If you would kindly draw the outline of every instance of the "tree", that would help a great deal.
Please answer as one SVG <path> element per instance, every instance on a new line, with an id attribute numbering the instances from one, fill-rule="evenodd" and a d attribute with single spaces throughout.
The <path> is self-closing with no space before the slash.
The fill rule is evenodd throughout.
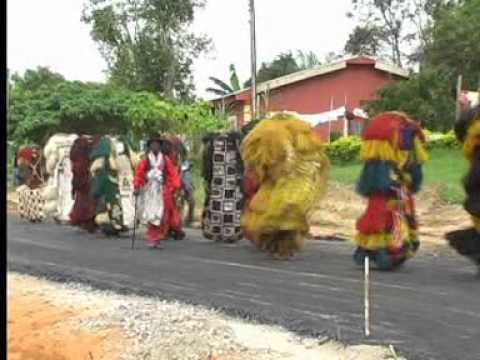
<path id="1" fill-rule="evenodd" d="M 442 8 L 437 12 L 435 24 L 432 33 L 432 40 L 426 50 L 426 59 L 429 65 L 434 67 L 446 75 L 453 85 L 457 76 L 462 74 L 467 84 L 471 89 L 475 89 L 478 85 L 480 80 L 480 58 L 479 54 L 480 44 L 480 0 L 464 0 L 455 5 L 450 4 L 447 8 Z"/>
<path id="2" fill-rule="evenodd" d="M 297 51 L 296 61 L 297 65 L 300 70 L 304 70 L 313 68 L 317 66 L 321 65 L 321 62 L 315 53 L 311 51 L 307 52 L 304 52 L 300 50 Z"/>
<path id="3" fill-rule="evenodd" d="M 185 104 L 165 99 L 156 94 L 143 91 L 133 91 L 110 84 L 84 83 L 77 81 L 65 81 L 61 75 L 51 72 L 47 69 L 40 68 L 36 70 L 28 70 L 23 76 L 16 74 L 12 76 L 9 100 L 10 104 L 7 116 L 7 138 L 17 144 L 33 141 L 42 145 L 52 133 L 61 132 L 91 134 L 120 134 L 138 137 L 144 133 L 166 131 L 190 135 L 197 135 L 224 128 L 227 124 L 226 120 L 213 114 L 208 103 L 199 103 Z M 48 80 L 41 86 L 37 80 L 41 78 Z"/>
<path id="4" fill-rule="evenodd" d="M 365 26 L 356 26 L 351 34 L 350 34 L 346 44 L 344 50 L 347 54 L 376 56 L 379 55 L 381 47 L 381 38 L 382 36 L 381 29 L 376 26 L 367 25 Z"/>
<path id="5" fill-rule="evenodd" d="M 232 63 L 229 68 L 230 74 L 229 84 L 215 77 L 208 77 L 217 86 L 216 88 L 210 87 L 206 89 L 206 91 L 214 94 L 220 96 L 224 96 L 232 93 L 236 91 L 240 90 L 240 82 L 235 67 Z"/>
<path id="6" fill-rule="evenodd" d="M 430 68 L 424 68 L 420 73 L 412 76 L 409 80 L 396 82 L 390 84 L 382 88 L 378 91 L 376 99 L 368 103 L 367 109 L 371 116 L 384 111 L 404 111 L 414 118 L 422 122 L 422 126 L 428 129 L 436 131 L 441 131 L 450 130 L 454 121 L 455 105 L 455 99 L 452 95 L 452 87 L 446 75 Z"/>
<path id="7" fill-rule="evenodd" d="M 396 65 L 401 66 L 408 61 L 413 62 L 421 62 L 424 50 L 431 38 L 431 30 L 434 14 L 449 1 L 445 0 L 352 0 L 353 12 L 347 14 L 350 18 L 355 18 L 359 23 L 350 36 L 345 47 L 349 50 L 367 50 L 371 52 L 375 49 L 375 55 L 386 57 Z"/>
<path id="8" fill-rule="evenodd" d="M 196 35 L 189 32 L 188 27 L 193 21 L 195 9 L 204 6 L 205 0 L 87 0 L 82 17 L 82 21 L 90 25 L 92 38 L 98 43 L 100 51 L 107 63 L 111 82 L 137 91 L 141 90 L 152 91 L 169 98 L 189 98 L 193 89 L 191 71 L 192 62 L 195 58 L 208 49 L 209 40 L 203 36 Z"/>
<path id="9" fill-rule="evenodd" d="M 296 59 L 291 51 L 277 55 L 270 63 L 263 62 L 257 74 L 257 83 L 265 82 L 301 70 L 297 63 Z M 251 84 L 251 78 L 245 82 L 244 87 L 249 87 Z"/>

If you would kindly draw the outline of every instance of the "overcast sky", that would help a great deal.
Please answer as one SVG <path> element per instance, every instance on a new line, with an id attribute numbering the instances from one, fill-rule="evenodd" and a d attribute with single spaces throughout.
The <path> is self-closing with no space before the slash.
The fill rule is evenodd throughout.
<path id="1" fill-rule="evenodd" d="M 47 66 L 71 80 L 94 81 L 104 81 L 106 66 L 89 34 L 89 28 L 80 21 L 81 11 L 84 0 L 7 0 L 7 60 L 9 69 L 22 72 L 26 69 L 41 66 Z M 321 58 L 332 51 L 340 53 L 353 26 L 352 22 L 345 17 L 352 0 L 256 0 L 257 53 L 258 63 L 270 60 L 281 52 L 291 50 L 313 51 Z M 235 63 L 241 82 L 248 78 L 250 70 L 250 56 L 248 0 L 208 0 L 207 7 L 196 14 L 193 30 L 207 35 L 213 40 L 214 48 L 212 52 L 196 61 L 194 71 L 197 94 L 208 98 L 205 88 L 209 86 L 208 76 L 213 76 L 223 79 L 228 79 L 228 67 L 230 63 Z"/>

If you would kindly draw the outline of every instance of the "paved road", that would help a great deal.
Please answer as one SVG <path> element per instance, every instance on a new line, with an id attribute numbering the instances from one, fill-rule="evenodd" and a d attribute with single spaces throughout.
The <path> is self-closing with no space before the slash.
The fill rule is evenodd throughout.
<path id="1" fill-rule="evenodd" d="M 366 342 L 362 334 L 363 319 L 362 272 L 351 263 L 351 244 L 336 242 L 310 242 L 297 260 L 285 263 L 272 260 L 255 250 L 246 242 L 236 245 L 219 245 L 202 239 L 198 231 L 193 230 L 188 233 L 188 240 L 180 242 L 166 242 L 164 250 L 146 250 L 139 241 L 137 250 L 130 251 L 128 238 L 109 239 L 96 235 L 88 235 L 76 229 L 52 224 L 27 224 L 11 214 L 8 218 L 8 268 L 12 270 L 49 276 L 61 280 L 72 280 L 86 282 L 98 287 L 146 295 L 152 295 L 220 308 L 231 314 L 270 323 L 279 324 L 299 333 L 314 335 L 324 334 L 349 343 Z M 480 360 L 480 282 L 469 262 L 450 253 L 447 248 L 447 256 L 419 255 L 398 272 L 392 273 L 373 272 L 372 277 L 373 308 L 372 313 L 372 337 L 368 342 L 392 344 L 410 359 Z"/>

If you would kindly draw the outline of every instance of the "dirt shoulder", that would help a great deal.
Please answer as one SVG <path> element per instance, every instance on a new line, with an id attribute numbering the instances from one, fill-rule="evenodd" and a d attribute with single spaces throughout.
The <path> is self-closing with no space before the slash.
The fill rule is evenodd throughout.
<path id="1" fill-rule="evenodd" d="M 376 346 L 357 346 L 347 347 L 327 339 L 301 338 L 281 328 L 249 323 L 226 316 L 213 310 L 176 303 L 170 303 L 157 299 L 120 295 L 109 292 L 95 290 L 86 286 L 77 284 L 62 284 L 15 273 L 8 273 L 8 359 L 37 359 L 42 360 L 79 359 L 104 359 L 146 359 L 165 360 L 169 359 L 234 360 L 290 360 L 297 359 L 334 360 L 339 359 L 364 360 L 391 359 L 389 349 Z"/>
<path id="2" fill-rule="evenodd" d="M 311 233 L 313 237 L 319 238 L 336 237 L 340 239 L 352 239 L 355 233 L 355 223 L 365 210 L 368 201 L 355 193 L 353 187 L 330 182 L 328 191 L 325 198 L 319 205 L 312 219 Z M 431 187 L 421 191 L 415 198 L 420 228 L 419 236 L 424 248 L 432 249 L 436 247 L 447 245 L 443 235 L 450 230 L 471 226 L 469 216 L 463 209 L 461 205 L 447 203 L 440 198 L 438 189 Z"/>

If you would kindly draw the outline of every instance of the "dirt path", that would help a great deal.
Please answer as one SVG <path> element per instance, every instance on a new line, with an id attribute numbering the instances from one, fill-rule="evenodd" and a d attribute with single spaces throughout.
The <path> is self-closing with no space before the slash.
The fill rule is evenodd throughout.
<path id="1" fill-rule="evenodd" d="M 312 218 L 313 225 L 311 231 L 313 237 L 321 238 L 336 237 L 342 239 L 350 239 L 354 236 L 356 219 L 361 216 L 366 207 L 367 201 L 354 192 L 354 188 L 336 183 L 331 183 L 326 196 Z M 416 197 L 417 214 L 420 222 L 420 239 L 425 248 L 432 249 L 436 247 L 446 245 L 444 234 L 451 230 L 471 226 L 469 217 L 461 205 L 444 203 L 438 194 L 438 190 L 431 187 L 420 192 Z"/>
<path id="2" fill-rule="evenodd" d="M 113 323 L 111 327 L 98 331 L 92 331 L 81 327 L 81 321 L 101 310 L 101 306 L 93 308 L 87 305 L 69 304 L 61 300 L 61 293 L 50 283 L 30 277 L 9 274 L 8 279 L 8 359 L 13 360 L 61 360 L 65 359 L 74 360 L 102 360 L 118 359 L 121 352 L 127 341 L 118 327 Z"/>
<path id="3" fill-rule="evenodd" d="M 206 308 L 166 302 L 156 299 L 120 295 L 96 290 L 77 284 L 62 284 L 15 273 L 8 273 L 8 358 L 27 360 L 91 360 L 136 359 L 171 360 L 175 359 L 210 360 L 364 360 L 391 359 L 389 350 L 378 346 L 345 346 L 327 339 L 301 338 L 281 328 L 261 325 L 228 317 Z"/>

